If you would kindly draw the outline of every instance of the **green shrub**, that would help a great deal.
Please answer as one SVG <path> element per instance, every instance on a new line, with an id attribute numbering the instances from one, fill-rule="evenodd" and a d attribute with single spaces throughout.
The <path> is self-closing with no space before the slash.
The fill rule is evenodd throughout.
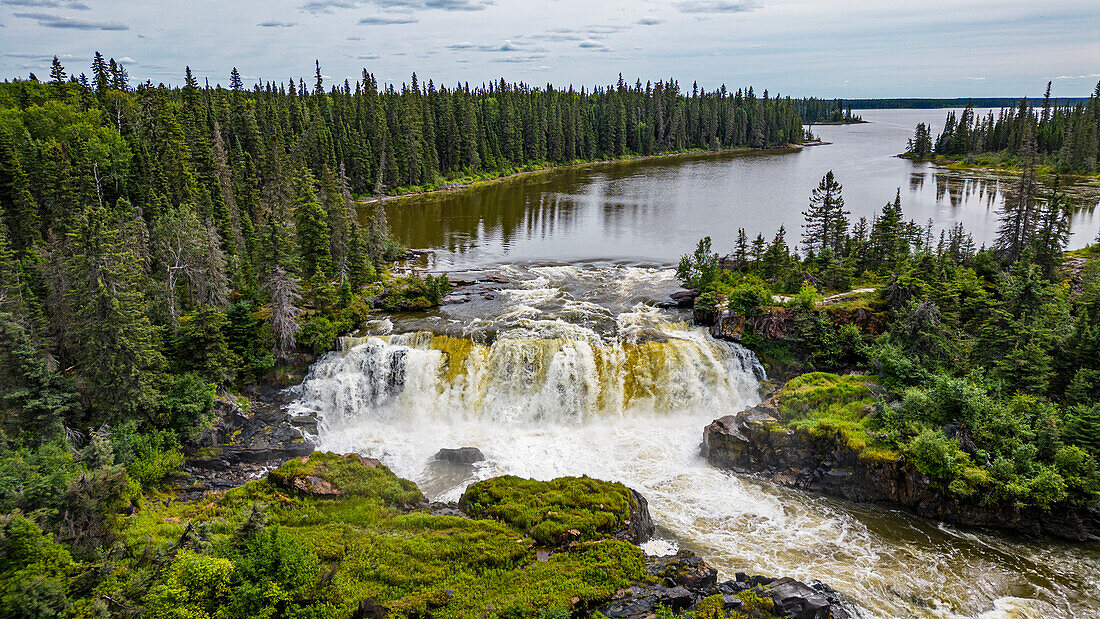
<path id="1" fill-rule="evenodd" d="M 70 605 L 66 590 L 66 580 L 73 566 L 72 558 L 64 546 L 57 543 L 35 523 L 16 512 L 0 521 L 0 616 L 44 619 L 60 616 Z"/>
<path id="2" fill-rule="evenodd" d="M 111 441 L 117 461 L 126 466 L 127 474 L 144 488 L 158 488 L 179 468 L 184 459 L 179 449 L 179 441 L 176 435 L 168 430 L 149 429 L 138 431 L 136 422 L 130 422 L 112 430 Z"/>
<path id="3" fill-rule="evenodd" d="M 392 279 L 387 283 L 382 299 L 383 308 L 390 312 L 417 310 L 423 310 L 438 305 L 451 286 L 446 275 L 433 276 L 429 275 L 422 278 L 416 275 L 409 275 Z"/>
<path id="4" fill-rule="evenodd" d="M 770 288 L 761 283 L 746 281 L 736 286 L 728 295 L 728 306 L 730 310 L 742 316 L 749 317 L 754 317 L 763 315 L 765 307 L 772 304 L 772 296 Z"/>
<path id="5" fill-rule="evenodd" d="M 211 412 L 216 395 L 217 385 L 191 372 L 180 374 L 166 374 L 160 405 L 155 418 L 158 425 L 171 429 L 184 436 L 192 435 L 196 432 L 209 426 L 214 421 Z"/>
<path id="6" fill-rule="evenodd" d="M 316 316 L 306 323 L 296 337 L 298 345 L 315 354 L 322 354 L 332 349 L 339 334 L 338 325 L 324 317 Z"/>
<path id="7" fill-rule="evenodd" d="M 957 441 L 948 438 L 939 430 L 926 430 L 909 441 L 905 448 L 905 455 L 921 473 L 938 480 L 950 482 L 964 465 L 969 464 L 969 458 L 960 448 Z"/>

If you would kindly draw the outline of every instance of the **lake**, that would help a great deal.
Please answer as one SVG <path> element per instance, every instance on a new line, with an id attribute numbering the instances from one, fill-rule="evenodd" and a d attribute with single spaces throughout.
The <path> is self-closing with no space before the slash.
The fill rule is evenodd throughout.
<path id="1" fill-rule="evenodd" d="M 874 216 L 900 189 L 905 216 L 924 225 L 931 218 L 937 231 L 962 221 L 980 246 L 995 237 L 999 207 L 1013 180 L 1010 176 L 941 169 L 895 157 L 904 149 L 918 121 L 932 124 L 934 136 L 942 126 L 947 110 L 861 110 L 867 124 L 814 126 L 813 133 L 829 144 L 788 151 L 706 154 L 593 164 L 521 176 L 458 191 L 443 192 L 387 201 L 385 207 L 394 236 L 410 248 L 435 248 L 434 269 L 453 270 L 517 262 L 542 263 L 606 262 L 668 266 L 693 249 L 702 236 L 712 236 L 717 251 L 731 251 L 738 228 L 770 238 L 781 224 L 787 226 L 789 242 L 797 242 L 802 216 L 811 192 L 826 172 L 832 169 L 843 186 L 843 194 L 853 219 Z M 1076 249 L 1094 240 L 1100 227 L 1100 189 L 1077 190 L 1071 247 Z"/>

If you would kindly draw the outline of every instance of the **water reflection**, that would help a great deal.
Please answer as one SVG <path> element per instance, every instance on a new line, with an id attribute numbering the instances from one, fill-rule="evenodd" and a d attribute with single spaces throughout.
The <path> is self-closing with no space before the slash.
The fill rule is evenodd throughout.
<path id="1" fill-rule="evenodd" d="M 796 150 L 689 156 L 591 165 L 529 175 L 461 191 L 387 201 L 386 210 L 395 236 L 410 248 L 436 248 L 435 267 L 453 269 L 513 262 L 570 262 L 605 259 L 667 266 L 692 249 L 699 238 L 710 235 L 719 251 L 729 251 L 740 227 L 752 237 L 760 233 L 770 238 L 781 224 L 788 229 L 788 242 L 797 243 L 802 218 L 810 193 L 825 172 L 832 169 L 844 187 L 845 201 L 854 218 L 873 218 L 900 187 L 906 216 L 922 223 L 932 219 L 934 236 L 960 222 L 972 233 L 977 244 L 990 244 L 997 228 L 998 211 L 1014 181 L 1012 177 L 988 172 L 941 169 L 895 157 L 917 122 L 934 122 L 945 113 L 940 110 L 883 110 L 866 113 L 867 125 L 815 127 L 829 145 Z M 1100 187 L 1077 185 L 1064 188 L 1077 209 L 1072 218 L 1071 248 L 1082 247 L 1096 237 L 1100 221 L 1096 214 Z"/>

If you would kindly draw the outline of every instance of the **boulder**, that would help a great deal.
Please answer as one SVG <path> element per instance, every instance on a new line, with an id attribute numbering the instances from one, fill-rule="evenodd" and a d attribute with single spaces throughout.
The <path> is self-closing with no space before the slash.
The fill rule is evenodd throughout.
<path id="1" fill-rule="evenodd" d="M 838 595 L 829 587 L 817 581 L 807 584 L 788 578 L 777 579 L 738 573 L 737 579 L 719 583 L 717 570 L 689 551 L 681 551 L 675 555 L 666 557 L 646 557 L 648 580 L 618 591 L 601 611 L 606 617 L 618 619 L 650 619 L 655 616 L 658 607 L 663 606 L 676 611 L 694 610 L 699 603 L 712 596 L 721 596 L 725 610 L 736 610 L 744 607 L 744 601 L 737 594 L 751 589 L 756 595 L 771 599 L 774 605 L 772 612 L 775 616 L 790 619 L 850 619 L 851 615 Z"/>
<path id="2" fill-rule="evenodd" d="M 627 529 L 628 539 L 636 544 L 641 544 L 649 540 L 655 529 L 648 507 L 648 503 L 644 496 L 631 488 L 631 492 L 635 500 L 636 504 L 631 507 L 629 517 L 626 523 Z"/>
<path id="3" fill-rule="evenodd" d="M 481 451 L 475 447 L 463 447 L 455 449 L 445 448 L 441 449 L 435 454 L 434 459 L 440 461 L 449 462 L 455 464 L 473 464 L 479 462 L 485 461 L 485 457 Z"/>

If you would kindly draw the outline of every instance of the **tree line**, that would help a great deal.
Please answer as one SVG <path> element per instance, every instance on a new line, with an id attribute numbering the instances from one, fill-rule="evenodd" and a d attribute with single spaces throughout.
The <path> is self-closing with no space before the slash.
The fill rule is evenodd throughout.
<path id="1" fill-rule="evenodd" d="M 980 118 L 969 103 L 959 115 L 952 111 L 947 114 L 944 129 L 933 139 L 929 126 L 923 123 L 918 125 L 906 152 L 920 159 L 938 155 L 956 158 L 969 158 L 996 153 L 1004 156 L 1011 163 L 1018 163 L 1031 154 L 1028 148 L 1033 148 L 1039 162 L 1059 172 L 1089 173 L 1096 172 L 1100 150 L 1100 82 L 1089 99 L 1061 103 L 1051 98 L 1051 84 L 1048 83 L 1044 99 L 1037 105 L 1026 99 Z"/>
<path id="2" fill-rule="evenodd" d="M 701 292 L 695 303 L 698 316 L 728 310 L 727 323 L 739 326 L 741 339 L 765 359 L 794 371 L 866 371 L 886 388 L 871 409 L 840 419 L 837 407 L 822 405 L 806 423 L 811 430 L 877 454 L 900 454 L 958 498 L 1053 509 L 1061 503 L 1096 504 L 1100 491 L 1100 244 L 1068 255 L 1069 210 L 1057 186 L 1044 190 L 1036 183 L 1036 141 L 1025 133 L 1023 173 L 1000 210 L 998 235 L 991 248 L 978 247 L 961 223 L 934 236 L 932 226 L 905 219 L 899 193 L 874 219 L 851 222 L 839 180 L 829 171 L 810 195 L 800 251 L 794 251 L 783 227 L 769 242 L 759 235 L 750 241 L 742 229 L 727 256 L 720 257 L 707 237 L 677 270 L 684 284 Z M 824 304 L 822 293 L 839 293 L 857 288 L 874 289 Z"/>

